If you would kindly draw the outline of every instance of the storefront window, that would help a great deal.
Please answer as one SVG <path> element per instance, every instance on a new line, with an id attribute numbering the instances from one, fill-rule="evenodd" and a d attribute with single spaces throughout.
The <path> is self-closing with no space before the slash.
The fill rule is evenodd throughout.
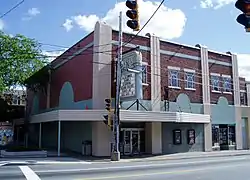
<path id="1" fill-rule="evenodd" d="M 215 146 L 219 146 L 219 126 L 217 125 L 212 125 L 212 145 Z"/>
<path id="2" fill-rule="evenodd" d="M 235 126 L 228 126 L 228 137 L 229 145 L 235 145 L 236 144 L 235 141 L 236 143 L 235 132 Z"/>
<path id="3" fill-rule="evenodd" d="M 220 145 L 228 145 L 228 126 L 226 125 L 220 125 Z"/>
<path id="4" fill-rule="evenodd" d="M 223 146 L 234 145 L 236 144 L 235 133 L 235 126 L 233 125 L 212 125 L 212 145 L 215 146 Z"/>

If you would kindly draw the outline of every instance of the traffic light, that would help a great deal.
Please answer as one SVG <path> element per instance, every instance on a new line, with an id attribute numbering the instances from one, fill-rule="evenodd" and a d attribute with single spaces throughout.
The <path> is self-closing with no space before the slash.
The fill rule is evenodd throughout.
<path id="1" fill-rule="evenodd" d="M 113 110 L 111 108 L 111 99 L 105 99 L 105 108 L 108 112 L 108 115 L 104 115 L 103 118 L 104 116 L 104 120 L 103 122 L 112 129 L 113 127 L 113 118 L 112 114 Z"/>
<path id="2" fill-rule="evenodd" d="M 127 21 L 127 26 L 135 31 L 139 31 L 140 30 L 139 17 L 138 4 L 137 0 L 127 0 L 126 3 L 126 5 L 130 10 L 129 9 L 126 13 L 127 17 L 128 17 L 131 19 Z"/>
<path id="3" fill-rule="evenodd" d="M 111 111 L 111 99 L 105 99 L 106 106 L 105 104 L 106 108 L 104 108 L 108 111 Z"/>
<path id="4" fill-rule="evenodd" d="M 237 0 L 235 4 L 235 7 L 243 12 L 243 13 L 238 16 L 236 20 L 237 22 L 245 27 L 246 31 L 246 32 L 250 32 L 250 0 Z"/>

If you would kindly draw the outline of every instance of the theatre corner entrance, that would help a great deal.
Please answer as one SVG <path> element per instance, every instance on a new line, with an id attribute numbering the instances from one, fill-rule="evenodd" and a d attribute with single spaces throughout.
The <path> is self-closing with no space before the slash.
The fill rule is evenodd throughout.
<path id="1" fill-rule="evenodd" d="M 121 141 L 120 152 L 124 155 L 136 155 L 145 152 L 145 142 L 144 144 L 145 138 L 145 132 L 144 128 L 122 128 L 120 132 L 120 143 Z"/>

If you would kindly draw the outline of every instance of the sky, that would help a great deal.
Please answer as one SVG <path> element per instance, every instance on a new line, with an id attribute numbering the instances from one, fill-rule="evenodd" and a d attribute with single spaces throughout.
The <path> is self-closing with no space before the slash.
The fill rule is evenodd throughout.
<path id="1" fill-rule="evenodd" d="M 250 80 L 250 33 L 245 32 L 244 27 L 236 22 L 236 18 L 241 12 L 234 7 L 235 0 L 184 0 L 180 1 L 172 0 L 165 0 L 163 5 L 141 33 L 143 36 L 147 33 L 153 33 L 163 39 L 190 45 L 202 44 L 213 50 L 223 52 L 232 52 L 238 54 L 239 71 L 240 75 Z M 32 0 L 25 0 L 22 4 L 2 18 L 0 21 L 0 30 L 13 35 L 19 33 L 32 38 L 43 44 L 42 48 L 45 54 L 56 56 L 63 52 L 66 48 L 71 46 L 93 30 L 96 21 L 101 20 L 111 25 L 114 29 L 118 29 L 118 19 L 119 11 L 123 11 L 123 29 L 127 32 L 131 32 L 126 25 L 127 19 L 125 15 L 127 8 L 124 1 L 118 0 L 108 0 L 104 2 L 100 0 L 93 0 L 89 1 L 85 0 L 49 0 L 36 1 Z M 145 23 L 160 3 L 160 0 L 155 1 L 151 0 L 138 0 L 139 4 L 141 26 Z M 4 13 L 22 0 L 1 0 L 0 5 L 0 15 Z"/>

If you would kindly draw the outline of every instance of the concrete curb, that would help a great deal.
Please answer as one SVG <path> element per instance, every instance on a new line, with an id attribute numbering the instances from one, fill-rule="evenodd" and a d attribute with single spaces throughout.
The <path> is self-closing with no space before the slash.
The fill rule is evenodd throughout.
<path id="1" fill-rule="evenodd" d="M 244 153 L 240 153 L 224 154 L 212 154 L 196 156 L 186 156 L 180 157 L 182 156 L 174 157 L 163 157 L 149 158 L 133 159 L 121 159 L 120 161 L 116 161 L 102 162 L 103 163 L 117 163 L 134 162 L 139 162 L 154 161 L 171 160 L 177 160 L 194 159 L 209 158 L 222 157 L 239 156 L 243 156 L 250 155 L 250 152 L 246 152 Z"/>
<path id="2" fill-rule="evenodd" d="M 61 161 L 39 161 L 31 160 L 33 161 L 29 160 L 31 161 L 4 161 L 0 162 L 0 166 L 13 166 L 28 165 L 26 166 L 33 165 L 69 165 L 86 164 L 92 164 L 91 162 L 81 161 L 63 161 L 65 162 Z"/>
<path id="3" fill-rule="evenodd" d="M 221 157 L 239 156 L 243 156 L 250 155 L 250 150 L 249 152 L 239 153 L 216 154 L 210 154 L 195 156 L 182 156 L 170 157 L 172 156 L 164 157 L 151 157 L 147 158 L 129 159 L 121 159 L 120 161 L 116 161 L 100 162 L 94 162 L 97 163 L 120 163 L 135 162 L 139 162 L 154 161 L 171 160 L 194 159 L 210 158 Z"/>

